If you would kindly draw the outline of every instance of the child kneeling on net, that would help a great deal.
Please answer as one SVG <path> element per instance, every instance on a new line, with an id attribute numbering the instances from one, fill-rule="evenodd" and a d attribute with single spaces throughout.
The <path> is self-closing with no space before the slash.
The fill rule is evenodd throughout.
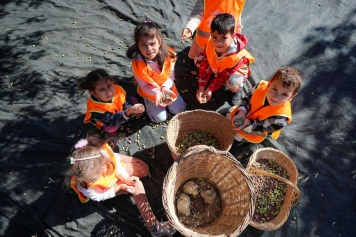
<path id="1" fill-rule="evenodd" d="M 278 138 L 283 127 L 292 121 L 292 111 L 290 101 L 297 95 L 302 83 L 302 76 L 300 72 L 293 67 L 287 66 L 288 67 L 283 67 L 276 72 L 270 81 L 266 81 L 262 80 L 250 91 L 246 97 L 242 99 L 241 104 L 233 107 L 229 111 L 225 116 L 232 122 L 232 126 L 236 133 L 234 137 L 236 141 L 243 142 L 260 143 L 269 135 L 274 139 Z"/>
<path id="2" fill-rule="evenodd" d="M 137 84 L 137 91 L 139 95 L 143 97 L 145 104 L 147 113 L 151 121 L 156 123 L 164 121 L 168 119 L 168 109 L 171 113 L 176 114 L 184 111 L 186 105 L 178 91 L 174 82 L 175 78 L 174 72 L 174 68 L 176 60 L 176 55 L 174 51 L 166 45 L 161 32 L 156 24 L 150 20 L 146 20 L 137 25 L 134 32 L 134 43 L 127 51 L 127 57 L 132 60 L 132 69 L 133 75 Z"/>
<path id="3" fill-rule="evenodd" d="M 139 159 L 119 154 L 113 152 L 107 141 L 102 141 L 98 135 L 93 134 L 84 139 L 80 140 L 75 146 L 75 150 L 70 157 L 70 161 L 71 167 L 67 175 L 66 180 L 67 184 L 71 186 L 78 195 L 80 201 L 84 203 L 89 201 L 89 199 L 96 201 L 101 201 L 115 197 L 116 195 L 127 194 L 132 194 L 139 210 L 145 222 L 147 228 L 153 237 L 173 234 L 175 230 L 169 222 L 159 222 L 153 213 L 146 196 L 142 182 L 138 179 L 145 177 L 149 174 L 149 169 L 147 164 Z"/>
<path id="4" fill-rule="evenodd" d="M 232 106 L 238 104 L 241 99 L 239 93 L 251 72 L 250 63 L 254 62 L 254 59 L 245 48 L 248 42 L 247 38 L 243 35 L 235 32 L 235 17 L 228 13 L 219 13 L 213 20 L 210 27 L 211 35 L 207 43 L 205 50 L 195 58 L 195 62 L 199 69 L 198 83 L 199 87 L 196 96 L 198 103 L 207 103 L 211 98 L 213 92 L 219 90 L 224 84 L 233 98 L 229 102 Z"/>
<path id="5" fill-rule="evenodd" d="M 87 111 L 84 120 L 85 124 L 91 122 L 99 129 L 103 128 L 107 132 L 111 134 L 115 133 L 122 123 L 127 121 L 134 116 L 140 116 L 145 110 L 144 104 L 137 103 L 137 99 L 134 97 L 127 97 L 124 89 L 120 86 L 115 84 L 115 80 L 103 69 L 97 69 L 90 72 L 85 79 L 79 85 L 80 89 L 89 91 L 90 95 L 87 102 Z"/>

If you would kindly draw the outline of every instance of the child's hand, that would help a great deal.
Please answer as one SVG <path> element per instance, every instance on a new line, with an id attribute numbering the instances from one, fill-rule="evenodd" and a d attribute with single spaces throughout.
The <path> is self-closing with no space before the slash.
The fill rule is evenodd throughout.
<path id="1" fill-rule="evenodd" d="M 232 122 L 233 130 L 238 131 L 236 130 L 241 130 L 245 128 L 250 125 L 250 120 L 246 118 L 244 118 L 240 126 L 238 127 L 235 126 L 234 122 L 235 120 Z"/>
<path id="2" fill-rule="evenodd" d="M 136 116 L 140 116 L 145 112 L 145 108 L 143 104 L 139 103 L 137 104 L 136 104 L 133 106 L 132 106 L 134 110 L 133 115 Z"/>
<path id="3" fill-rule="evenodd" d="M 135 186 L 137 182 L 139 179 L 139 178 L 135 176 L 131 176 L 126 179 L 124 180 L 121 180 L 126 184 L 130 186 Z"/>
<path id="4" fill-rule="evenodd" d="M 145 110 L 145 108 L 143 104 L 137 103 L 139 104 L 136 104 L 132 106 L 125 111 L 128 116 L 134 115 L 132 116 L 138 116 L 142 115 L 142 114 Z"/>
<path id="5" fill-rule="evenodd" d="M 241 129 L 243 129 L 250 125 L 251 125 L 250 120 L 250 119 L 245 118 L 241 127 Z"/>
<path id="6" fill-rule="evenodd" d="M 159 89 L 156 93 L 156 99 L 155 103 L 156 101 L 156 106 L 165 107 L 167 106 L 163 103 L 162 104 L 163 94 Z"/>
<path id="7" fill-rule="evenodd" d="M 203 103 L 203 99 L 204 87 L 199 87 L 199 89 L 196 94 L 196 98 L 199 103 L 201 104 Z"/>
<path id="8" fill-rule="evenodd" d="M 116 195 L 127 194 L 132 194 L 134 191 L 134 187 L 132 186 L 130 186 L 120 181 L 116 183 L 113 186 L 114 190 Z"/>
<path id="9" fill-rule="evenodd" d="M 135 196 L 139 194 L 145 194 L 145 190 L 141 181 L 139 179 L 138 182 L 137 181 L 135 186 L 132 194 L 134 195 L 132 196 Z"/>
<path id="10" fill-rule="evenodd" d="M 162 103 L 166 105 L 167 107 L 167 105 L 171 105 L 173 103 L 173 99 L 172 98 L 176 96 L 174 92 L 166 87 L 162 87 L 161 91 L 162 91 L 163 96 L 162 99 Z"/>
<path id="11" fill-rule="evenodd" d="M 240 130 L 249 125 L 250 124 L 249 119 L 245 119 L 245 116 L 246 114 L 244 110 L 238 110 L 238 112 L 233 118 L 231 122 L 232 122 L 233 131 L 234 130 Z M 240 126 L 236 126 L 236 120 L 241 120 L 243 121 L 239 121 Z"/>
<path id="12" fill-rule="evenodd" d="M 185 28 L 182 30 L 181 37 L 182 40 L 186 40 L 192 37 L 192 33 L 190 29 L 186 28 Z"/>
<path id="13" fill-rule="evenodd" d="M 210 102 L 210 100 L 212 96 L 212 91 L 208 88 L 204 91 L 203 96 L 204 97 L 206 98 L 204 99 L 203 103 L 207 103 L 209 100 Z"/>

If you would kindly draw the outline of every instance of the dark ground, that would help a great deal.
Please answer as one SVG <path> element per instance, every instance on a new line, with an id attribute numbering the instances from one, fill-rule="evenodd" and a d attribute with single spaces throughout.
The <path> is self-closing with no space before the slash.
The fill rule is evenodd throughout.
<path id="1" fill-rule="evenodd" d="M 195 69 L 188 57 L 189 43 L 180 44 L 180 32 L 188 17 L 195 1 L 178 1 L 169 0 L 151 1 L 126 0 L 120 1 L 103 0 L 93 1 L 76 0 L 72 1 L 54 0 L 44 1 L 2 0 L 0 4 L 0 81 L 0 148 L 2 152 L 0 167 L 0 236 L 7 236 L 72 236 L 149 236 L 136 208 L 127 194 L 99 203 L 91 201 L 82 205 L 74 193 L 66 191 L 63 187 L 64 175 L 69 166 L 66 159 L 77 140 L 94 127 L 83 124 L 87 95 L 77 89 L 77 82 L 95 68 L 104 68 L 121 83 L 128 93 L 135 94 L 129 62 L 125 57 L 125 46 L 132 45 L 132 33 L 136 23 L 148 17 L 160 26 L 169 44 L 176 49 L 179 58 L 176 68 L 177 85 L 180 91 L 189 90 L 182 95 L 187 103 L 187 110 L 200 109 L 216 110 L 226 106 L 226 97 L 223 91 L 214 94 L 215 102 L 200 106 L 194 99 L 196 84 L 195 76 L 190 73 Z M 277 141 L 267 140 L 261 145 L 279 149 L 292 157 L 298 168 L 300 177 L 301 202 L 293 208 L 287 222 L 277 230 L 268 232 L 259 231 L 249 226 L 240 236 L 263 237 L 272 236 L 356 236 L 356 182 L 354 178 L 356 138 L 356 114 L 353 108 L 356 103 L 356 4 L 354 0 L 309 0 L 297 1 L 288 0 L 284 1 L 247 1 L 243 13 L 243 32 L 249 39 L 248 49 L 256 59 L 247 89 L 262 79 L 269 79 L 278 68 L 291 64 L 303 73 L 304 83 L 299 95 L 292 101 L 293 111 L 293 122 L 285 128 Z M 122 131 L 133 137 L 141 129 L 141 143 L 146 145 L 143 150 L 132 144 L 127 154 L 146 160 L 150 167 L 152 177 L 143 179 L 149 200 L 159 219 L 166 220 L 161 198 L 162 183 L 167 170 L 173 162 L 167 144 L 160 137 L 165 135 L 165 123 L 154 129 L 150 126 L 147 116 L 129 122 Z M 251 154 L 250 146 L 238 147 L 234 145 L 230 152 L 236 157 L 244 155 L 242 163 L 246 163 L 246 153 Z M 150 158 L 151 148 L 155 146 L 155 159 Z M 125 141 L 121 140 L 118 151 Z"/>

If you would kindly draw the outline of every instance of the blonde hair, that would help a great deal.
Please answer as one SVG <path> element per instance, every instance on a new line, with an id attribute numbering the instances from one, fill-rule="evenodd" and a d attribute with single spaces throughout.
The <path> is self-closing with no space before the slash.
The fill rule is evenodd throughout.
<path id="1" fill-rule="evenodd" d="M 68 159 L 73 161 L 69 170 L 66 176 L 65 182 L 68 187 L 71 187 L 70 183 L 73 176 L 79 184 L 84 188 L 87 188 L 87 181 L 96 175 L 101 174 L 104 163 L 107 162 L 114 164 L 110 159 L 106 151 L 102 149 L 102 145 L 108 141 L 106 140 L 101 140 L 99 134 L 88 134 L 87 139 L 87 144 L 73 151 L 73 152 Z M 87 157 L 93 157 L 93 158 L 83 160 Z"/>

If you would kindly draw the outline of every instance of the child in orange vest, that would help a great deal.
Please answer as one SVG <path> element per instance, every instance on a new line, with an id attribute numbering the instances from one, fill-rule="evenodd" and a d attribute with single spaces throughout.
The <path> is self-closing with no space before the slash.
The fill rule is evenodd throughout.
<path id="1" fill-rule="evenodd" d="M 189 58 L 194 59 L 199 53 L 203 51 L 205 47 L 210 36 L 210 25 L 212 21 L 217 14 L 225 12 L 235 16 L 236 28 L 235 32 L 240 33 L 242 28 L 241 21 L 241 17 L 242 11 L 246 0 L 197 0 L 195 5 L 192 10 L 188 21 L 182 31 L 181 36 L 182 40 L 189 40 L 192 36 L 194 31 L 196 30 L 195 38 L 193 39 L 188 55 Z"/>
<path id="2" fill-rule="evenodd" d="M 103 69 L 97 69 L 90 72 L 85 79 L 79 84 L 79 88 L 83 90 L 88 90 L 90 94 L 87 104 L 87 111 L 84 120 L 85 123 L 91 122 L 99 129 L 103 128 L 107 133 L 114 134 L 121 124 L 135 116 L 139 116 L 146 110 L 142 104 L 138 103 L 136 98 L 132 97 L 127 98 L 126 93 L 122 87 L 115 84 L 114 78 L 113 78 Z"/>
<path id="3" fill-rule="evenodd" d="M 232 107 L 226 116 L 232 122 L 232 126 L 236 133 L 234 137 L 236 141 L 243 142 L 260 143 L 269 135 L 274 139 L 278 138 L 283 127 L 292 121 L 292 113 L 290 101 L 297 95 L 302 83 L 302 77 L 300 72 L 292 67 L 288 66 L 280 69 L 276 72 L 270 81 L 261 80 L 249 93 L 242 101 L 240 105 Z"/>
<path id="4" fill-rule="evenodd" d="M 230 104 L 235 105 L 240 101 L 240 97 L 239 93 L 251 72 L 249 63 L 254 62 L 254 58 L 250 55 L 248 51 L 244 49 L 247 44 L 247 38 L 241 34 L 235 33 L 235 19 L 230 13 L 220 13 L 213 20 L 210 27 L 211 35 L 204 51 L 195 58 L 196 63 L 199 68 L 199 75 L 198 82 L 199 88 L 196 94 L 196 97 L 199 103 L 205 103 L 210 100 L 213 92 L 219 89 L 224 85 L 233 95 L 232 102 L 229 101 Z"/>
<path id="5" fill-rule="evenodd" d="M 150 20 L 146 20 L 143 22 L 138 24 L 135 29 L 134 36 L 135 43 L 127 50 L 127 57 L 132 60 L 132 67 L 133 75 L 137 84 L 137 90 L 139 95 L 143 97 L 148 115 L 153 122 L 160 122 L 165 121 L 168 117 L 168 113 L 167 108 L 171 113 L 176 114 L 185 110 L 185 103 L 179 93 L 174 83 L 174 67 L 176 59 L 176 55 L 165 43 L 162 34 L 155 23 Z"/>
<path id="6" fill-rule="evenodd" d="M 159 222 L 153 213 L 146 196 L 144 188 L 139 178 L 146 177 L 149 173 L 149 169 L 146 163 L 136 158 L 122 155 L 113 152 L 107 141 L 100 140 L 99 135 L 92 134 L 81 140 L 75 145 L 75 149 L 70 158 L 71 167 L 66 177 L 66 183 L 71 186 L 78 195 L 79 199 L 82 203 L 86 203 L 90 199 L 94 201 L 101 201 L 115 197 L 117 195 L 128 194 L 132 194 L 139 210 L 145 222 L 147 228 L 151 233 L 152 236 L 161 236 L 173 234 L 175 230 L 169 222 Z"/>

